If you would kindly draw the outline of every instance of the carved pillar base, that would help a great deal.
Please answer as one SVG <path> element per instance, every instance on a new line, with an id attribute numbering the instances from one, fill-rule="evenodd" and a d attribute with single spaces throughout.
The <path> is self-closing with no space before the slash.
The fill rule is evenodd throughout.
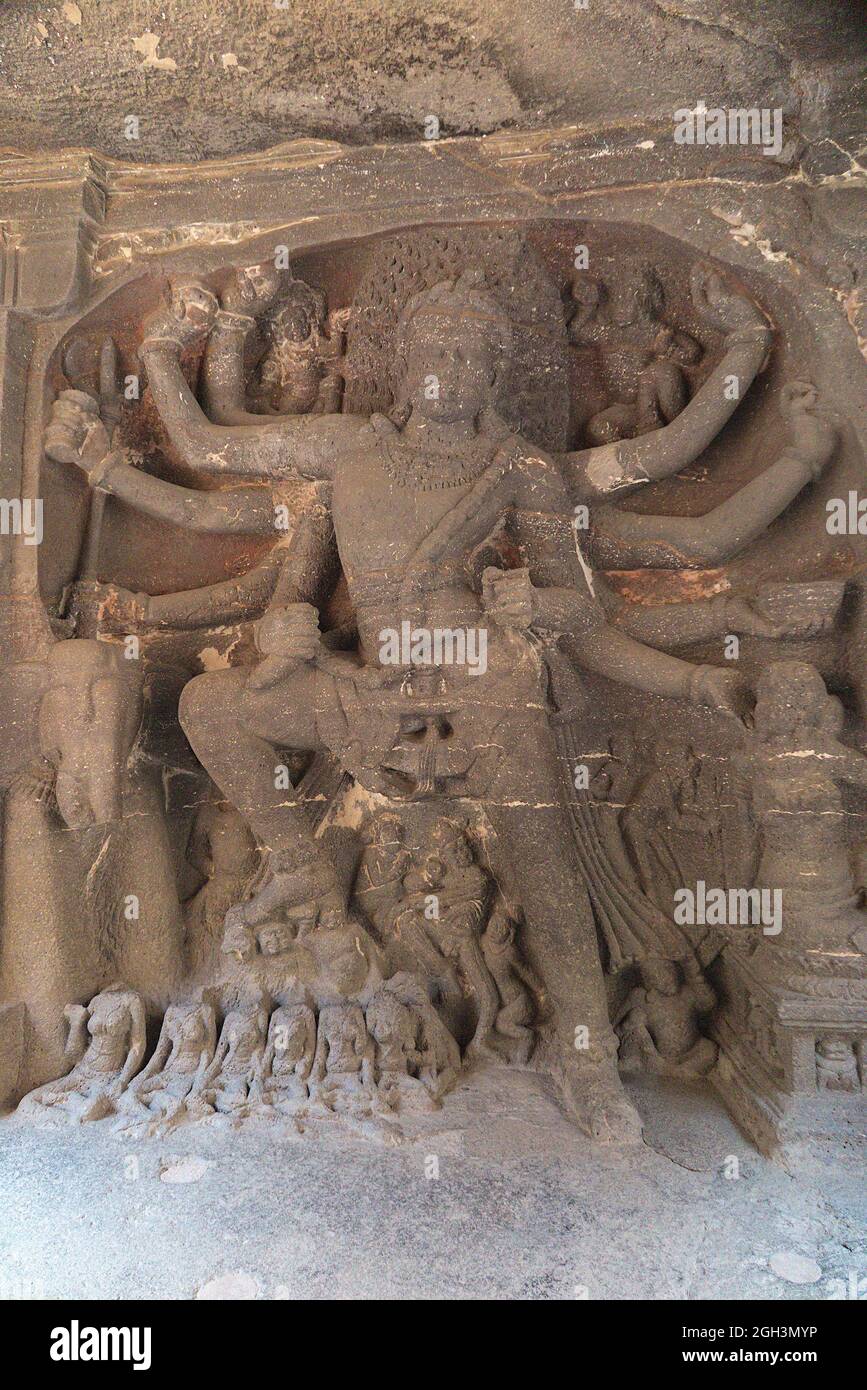
<path id="1" fill-rule="evenodd" d="M 727 953 L 721 964 L 719 981 L 724 1001 L 713 1026 L 721 1054 L 713 1079 L 730 1112 L 763 1153 L 785 1160 L 795 1158 L 808 1148 L 830 1143 L 867 1154 L 867 982 L 863 971 L 864 957 L 852 962 L 852 973 L 841 976 L 839 963 L 817 952 L 810 994 L 773 981 L 766 962 L 747 961 Z"/>

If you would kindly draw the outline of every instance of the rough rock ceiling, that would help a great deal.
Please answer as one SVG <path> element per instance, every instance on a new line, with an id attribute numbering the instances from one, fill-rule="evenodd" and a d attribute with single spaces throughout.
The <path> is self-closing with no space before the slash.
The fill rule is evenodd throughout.
<path id="1" fill-rule="evenodd" d="M 780 106 L 808 140 L 832 136 L 857 154 L 858 73 L 864 70 L 865 9 L 857 0 L 649 0 L 570 0 L 439 0 L 431 7 L 412 0 L 67 0 L 0 0 L 0 148 L 34 151 L 78 145 L 131 162 L 191 160 L 259 150 L 302 135 L 363 143 L 420 139 L 428 116 L 438 117 L 441 135 L 482 134 L 511 127 L 536 128 L 552 124 L 601 125 L 666 117 L 677 106 L 703 99 L 710 104 Z M 125 117 L 139 117 L 139 139 L 125 137 Z"/>

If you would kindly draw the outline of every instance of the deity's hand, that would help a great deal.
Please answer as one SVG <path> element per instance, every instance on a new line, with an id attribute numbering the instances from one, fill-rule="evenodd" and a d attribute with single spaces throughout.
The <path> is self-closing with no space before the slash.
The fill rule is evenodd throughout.
<path id="1" fill-rule="evenodd" d="M 535 612 L 534 589 L 527 569 L 503 570 L 493 566 L 485 567 L 482 576 L 482 597 L 486 612 L 500 627 L 525 630 L 532 624 Z"/>
<path id="2" fill-rule="evenodd" d="M 114 584 L 88 582 L 74 585 L 69 606 L 69 614 L 78 622 L 91 615 L 98 619 L 100 631 L 128 634 L 147 622 L 149 617 L 148 609 L 150 595 L 143 593 L 134 593 Z"/>
<path id="3" fill-rule="evenodd" d="M 48 457 L 61 463 L 74 463 L 89 477 L 109 453 L 110 445 L 108 432 L 101 418 L 96 400 L 86 393 L 76 390 L 64 390 L 53 403 L 50 419 L 44 434 L 44 450 Z"/>
<path id="4" fill-rule="evenodd" d="M 808 383 L 795 381 L 787 384 L 781 390 L 780 411 L 790 428 L 792 441 L 786 452 L 797 457 L 808 469 L 812 478 L 817 478 L 833 452 L 837 439 L 837 432 L 827 413 L 816 409 L 818 402 L 818 393 L 815 387 Z"/>
<path id="5" fill-rule="evenodd" d="M 224 311 L 258 318 L 268 311 L 278 299 L 285 280 L 285 274 L 277 269 L 270 261 L 263 264 L 245 267 L 237 270 L 221 296 L 221 305 Z"/>
<path id="6" fill-rule="evenodd" d="M 248 679 L 248 685 L 255 687 L 271 684 L 277 679 L 316 657 L 320 650 L 321 638 L 317 608 L 305 603 L 294 603 L 268 610 L 253 628 L 257 647 L 264 659 Z"/>
<path id="7" fill-rule="evenodd" d="M 168 307 L 158 311 L 147 320 L 140 351 L 159 343 L 172 343 L 179 349 L 184 349 L 195 345 L 209 333 L 219 306 L 215 295 L 203 285 L 194 282 L 178 282 L 173 285 L 171 302 Z"/>
<path id="8" fill-rule="evenodd" d="M 762 314 L 743 292 L 730 286 L 711 267 L 695 264 L 691 270 L 690 283 L 693 301 L 702 319 L 710 326 L 726 334 L 739 334 L 743 332 L 763 332 L 769 335 L 769 328 Z"/>
<path id="9" fill-rule="evenodd" d="M 688 688 L 688 697 L 692 703 L 705 706 L 720 713 L 743 721 L 747 712 L 748 686 L 741 673 L 710 665 L 700 665 L 693 668 Z"/>

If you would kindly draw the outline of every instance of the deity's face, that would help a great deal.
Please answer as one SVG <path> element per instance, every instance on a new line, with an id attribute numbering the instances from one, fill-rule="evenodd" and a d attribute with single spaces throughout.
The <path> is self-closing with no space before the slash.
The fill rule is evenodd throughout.
<path id="1" fill-rule="evenodd" d="M 257 936 L 260 952 L 266 956 L 275 956 L 288 950 L 292 944 L 291 934 L 286 926 L 281 923 L 271 923 L 259 930 Z"/>
<path id="2" fill-rule="evenodd" d="M 496 353 L 484 323 L 456 314 L 423 314 L 412 323 L 407 345 L 405 396 L 413 411 L 434 423 L 443 424 L 473 421 L 489 402 L 496 369 Z"/>

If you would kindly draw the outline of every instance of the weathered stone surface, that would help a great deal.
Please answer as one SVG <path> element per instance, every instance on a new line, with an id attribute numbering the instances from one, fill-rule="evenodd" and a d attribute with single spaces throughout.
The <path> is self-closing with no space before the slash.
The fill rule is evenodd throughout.
<path id="1" fill-rule="evenodd" d="M 362 143 L 419 139 L 431 115 L 447 136 L 573 124 L 583 128 L 669 118 L 673 109 L 703 98 L 711 106 L 780 106 L 806 139 L 833 137 L 855 153 L 859 120 L 861 18 L 849 0 L 828 1 L 817 11 L 794 0 L 708 0 L 699 6 L 688 0 L 589 0 L 585 9 L 569 0 L 446 0 L 430 11 L 406 0 L 240 0 L 177 0 L 171 7 L 131 6 L 123 0 L 81 0 L 77 3 L 4 5 L 0 21 L 0 118 L 3 143 L 22 149 L 56 149 L 76 143 L 115 157 L 155 162 L 242 154 L 302 136 Z M 123 134 L 126 115 L 140 114 L 141 136 L 133 146 Z"/>

